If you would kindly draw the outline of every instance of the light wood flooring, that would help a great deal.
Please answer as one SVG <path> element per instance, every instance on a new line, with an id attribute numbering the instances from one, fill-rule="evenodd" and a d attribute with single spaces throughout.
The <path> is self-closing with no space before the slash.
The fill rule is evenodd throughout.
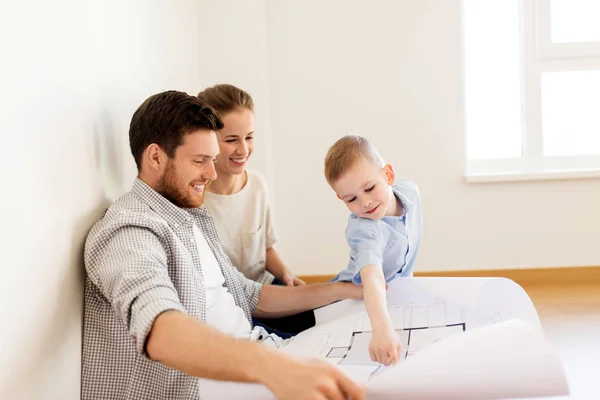
<path id="1" fill-rule="evenodd" d="M 591 283 L 539 284 L 523 285 L 536 307 L 547 337 L 554 346 L 562 361 L 570 387 L 571 395 L 564 397 L 556 397 L 552 399 L 574 399 L 589 400 L 600 399 L 600 282 Z"/>

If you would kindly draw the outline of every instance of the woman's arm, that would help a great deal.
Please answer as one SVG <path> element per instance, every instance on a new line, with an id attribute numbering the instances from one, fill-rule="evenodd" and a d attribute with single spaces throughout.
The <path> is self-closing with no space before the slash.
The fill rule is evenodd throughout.
<path id="1" fill-rule="evenodd" d="M 266 270 L 272 274 L 277 278 L 288 286 L 296 286 L 307 285 L 304 281 L 296 277 L 285 265 L 274 248 L 271 247 L 266 250 Z"/>

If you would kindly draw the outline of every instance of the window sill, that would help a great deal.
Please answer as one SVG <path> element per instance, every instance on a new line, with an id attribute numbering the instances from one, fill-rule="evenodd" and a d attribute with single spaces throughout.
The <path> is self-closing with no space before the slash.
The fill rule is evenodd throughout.
<path id="1" fill-rule="evenodd" d="M 469 171 L 466 174 L 465 179 L 467 183 L 482 183 L 505 182 L 536 181 L 559 180 L 581 179 L 600 178 L 600 167 L 598 168 L 563 170 L 548 170 L 530 171 L 516 170 L 475 172 Z"/>

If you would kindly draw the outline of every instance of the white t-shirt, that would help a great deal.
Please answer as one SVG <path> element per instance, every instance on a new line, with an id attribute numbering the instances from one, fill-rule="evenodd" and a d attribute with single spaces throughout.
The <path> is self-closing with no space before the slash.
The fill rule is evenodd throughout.
<path id="1" fill-rule="evenodd" d="M 267 284 L 272 282 L 273 276 L 265 270 L 266 262 L 266 250 L 274 245 L 279 240 L 273 227 L 266 182 L 265 178 L 257 172 L 247 171 L 247 182 L 240 192 L 230 195 L 222 195 L 206 192 L 204 205 L 214 220 L 220 240 L 225 252 L 230 259 L 233 265 L 249 279 Z"/>
<path id="2" fill-rule="evenodd" d="M 198 227 L 194 224 L 194 234 L 201 260 L 202 271 L 206 290 L 206 322 L 217 329 L 226 334 L 238 337 L 250 337 L 252 328 L 242 309 L 236 305 L 233 297 L 226 287 L 224 276 L 218 263 L 204 236 Z"/>

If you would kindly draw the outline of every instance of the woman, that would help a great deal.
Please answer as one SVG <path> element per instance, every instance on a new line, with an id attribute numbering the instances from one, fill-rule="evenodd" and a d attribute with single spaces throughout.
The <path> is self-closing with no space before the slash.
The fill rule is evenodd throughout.
<path id="1" fill-rule="evenodd" d="M 206 89 L 197 96 L 213 107 L 222 117 L 224 127 L 218 134 L 220 153 L 216 161 L 217 179 L 211 183 L 207 190 L 204 205 L 215 220 L 219 236 L 225 252 L 233 263 L 247 278 L 266 284 L 282 284 L 290 286 L 305 285 L 305 282 L 298 278 L 286 267 L 273 246 L 277 241 L 277 235 L 273 226 L 265 178 L 257 172 L 246 170 L 247 162 L 254 149 L 254 107 L 252 98 L 248 93 L 232 85 L 220 84 Z"/>

